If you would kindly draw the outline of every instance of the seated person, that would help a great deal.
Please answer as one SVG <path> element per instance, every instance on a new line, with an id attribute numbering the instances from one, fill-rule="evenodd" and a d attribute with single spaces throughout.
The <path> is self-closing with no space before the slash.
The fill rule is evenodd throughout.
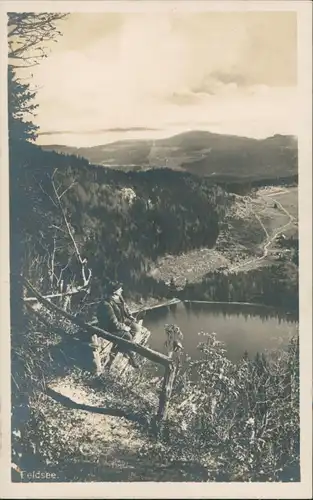
<path id="1" fill-rule="evenodd" d="M 113 334 L 126 340 L 132 341 L 137 332 L 141 330 L 141 323 L 136 321 L 130 312 L 122 296 L 123 288 L 118 284 L 112 283 L 106 289 L 103 299 L 99 305 L 97 311 L 97 316 L 99 327 Z M 127 350 L 126 353 L 133 367 L 138 366 L 134 358 L 133 352 Z M 123 350 L 117 346 L 113 346 L 111 353 L 115 356 L 118 350 Z M 110 365 L 113 360 L 112 358 Z"/>

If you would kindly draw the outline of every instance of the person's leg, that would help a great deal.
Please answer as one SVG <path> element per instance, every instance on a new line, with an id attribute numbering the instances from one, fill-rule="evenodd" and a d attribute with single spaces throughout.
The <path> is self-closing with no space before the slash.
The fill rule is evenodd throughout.
<path id="1" fill-rule="evenodd" d="M 133 337 L 137 334 L 141 332 L 142 325 L 140 324 L 142 323 L 134 322 L 136 321 L 132 322 L 130 326 L 131 328 L 131 333 Z"/>
<path id="2" fill-rule="evenodd" d="M 124 351 L 123 351 L 128 358 L 130 363 L 134 368 L 138 368 L 138 365 L 135 359 L 134 354 L 134 353 L 126 348 Z M 131 329 L 131 331 L 129 332 L 125 332 L 125 336 L 124 334 L 123 337 L 125 340 L 133 341 L 134 334 Z"/>
<path id="3" fill-rule="evenodd" d="M 114 362 L 115 358 L 119 351 L 119 346 L 118 348 L 117 344 L 113 344 L 113 345 L 109 354 L 109 361 L 107 365 L 107 368 L 110 369 L 113 362 Z"/>
<path id="4" fill-rule="evenodd" d="M 138 365 L 135 360 L 133 352 L 126 348 L 123 348 L 119 346 L 116 346 L 117 350 L 116 354 L 113 353 L 114 358 L 113 359 L 110 363 L 110 367 L 118 351 L 123 353 L 126 357 L 127 356 L 132 366 L 136 368 L 138 367 Z M 133 336 L 130 332 L 122 331 L 123 332 L 118 332 L 114 334 L 126 340 L 133 341 Z M 113 347 L 111 351 L 112 353 L 113 349 Z"/>
<path id="5" fill-rule="evenodd" d="M 109 354 L 109 361 L 107 367 L 110 369 L 118 353 L 121 352 L 126 353 L 122 347 L 121 347 L 117 344 L 113 344 L 113 345 Z M 117 331 L 113 332 L 112 333 L 112 334 L 118 337 L 125 338 L 123 339 L 128 340 L 132 341 L 132 335 L 128 332 L 124 331 L 120 331 L 116 332 Z"/>

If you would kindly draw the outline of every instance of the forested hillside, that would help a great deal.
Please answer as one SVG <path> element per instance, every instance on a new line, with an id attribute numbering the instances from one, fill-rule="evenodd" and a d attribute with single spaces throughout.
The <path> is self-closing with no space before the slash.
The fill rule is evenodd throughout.
<path id="1" fill-rule="evenodd" d="M 51 150 L 81 156 L 93 163 L 110 166 L 123 170 L 145 170 L 153 168 L 168 168 L 181 170 L 205 177 L 212 176 L 216 180 L 230 179 L 243 181 L 247 180 L 254 181 L 268 178 L 272 180 L 297 174 L 297 139 L 291 136 L 276 135 L 265 139 L 257 139 L 199 131 L 198 130 L 183 133 L 164 139 L 154 140 L 128 140 L 90 147 L 71 147 L 59 145 L 44 146 L 44 150 Z"/>
<path id="2" fill-rule="evenodd" d="M 129 291 L 136 290 L 136 283 L 149 268 L 150 262 L 167 253 L 176 254 L 204 246 L 213 247 L 219 234 L 219 224 L 230 201 L 229 195 L 220 188 L 187 173 L 159 170 L 138 173 L 132 172 L 127 173 L 90 165 L 85 161 L 74 157 L 43 151 L 38 147 L 27 144 L 18 148 L 12 145 L 11 154 L 12 171 L 16 172 L 19 182 L 12 185 L 16 191 L 14 195 L 19 201 L 19 229 L 23 234 L 24 269 L 24 273 L 28 274 L 27 269 L 32 269 L 31 273 L 39 272 L 44 289 L 50 286 L 50 281 L 44 270 L 33 264 L 40 259 L 47 262 L 52 259 L 59 270 L 64 267 L 63 281 L 70 280 L 79 270 L 75 269 L 75 255 L 71 255 L 61 230 L 61 213 L 55 197 L 54 187 L 62 197 L 62 203 L 81 254 L 88 259 L 88 267 L 92 270 L 94 286 L 103 285 L 111 278 L 122 280 Z"/>
<path id="3" fill-rule="evenodd" d="M 182 291 L 176 291 L 175 295 L 183 299 L 234 302 L 242 302 L 259 303 L 289 311 L 298 311 L 298 277 L 293 267 L 281 263 L 278 265 L 274 265 L 261 269 L 257 269 L 246 272 L 242 272 L 234 274 L 229 273 L 217 272 L 210 273 L 205 276 L 200 283 L 192 284 L 187 284 Z"/>

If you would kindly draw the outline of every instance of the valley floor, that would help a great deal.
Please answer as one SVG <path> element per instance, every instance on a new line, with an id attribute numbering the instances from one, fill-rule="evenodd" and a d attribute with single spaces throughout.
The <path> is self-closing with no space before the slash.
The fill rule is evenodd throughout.
<path id="1" fill-rule="evenodd" d="M 169 283 L 172 277 L 177 287 L 185 286 L 186 280 L 191 283 L 201 281 L 204 275 L 210 272 L 222 269 L 226 272 L 247 271 L 261 266 L 265 266 L 273 263 L 281 251 L 275 243 L 277 237 L 283 234 L 287 236 L 296 234 L 298 230 L 298 187 L 266 187 L 256 191 L 253 196 L 243 196 L 235 195 L 235 201 L 226 217 L 225 222 L 214 249 L 204 248 L 195 250 L 179 255 L 168 255 L 159 259 L 150 273 L 154 278 Z"/>

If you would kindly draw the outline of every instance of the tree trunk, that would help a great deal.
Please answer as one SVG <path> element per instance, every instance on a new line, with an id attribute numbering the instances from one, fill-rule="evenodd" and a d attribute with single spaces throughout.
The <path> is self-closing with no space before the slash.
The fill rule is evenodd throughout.
<path id="1" fill-rule="evenodd" d="M 166 366 L 162 389 L 160 395 L 159 402 L 159 406 L 155 421 L 155 428 L 157 435 L 161 431 L 163 424 L 166 420 L 168 411 L 169 403 L 173 388 L 173 385 L 175 378 L 177 367 L 172 361 L 167 368 Z"/>

